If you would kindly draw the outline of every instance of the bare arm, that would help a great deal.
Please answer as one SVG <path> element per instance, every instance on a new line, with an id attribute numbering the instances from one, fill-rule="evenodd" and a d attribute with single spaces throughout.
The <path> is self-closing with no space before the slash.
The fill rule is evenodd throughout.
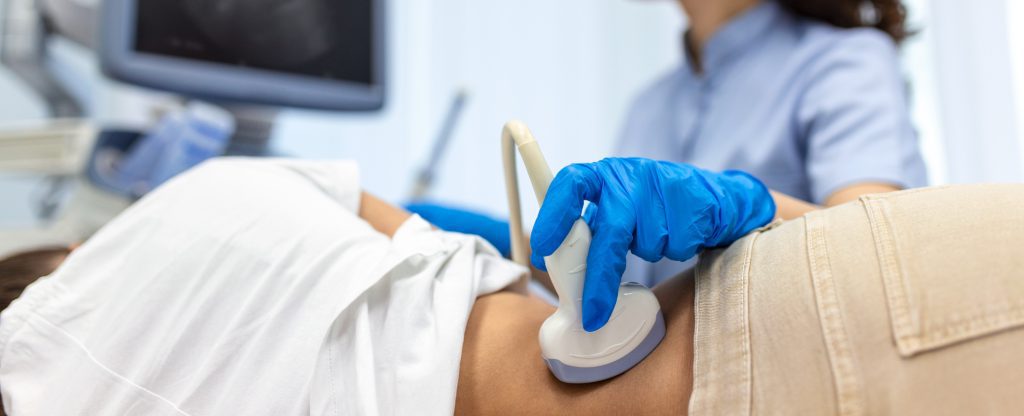
<path id="1" fill-rule="evenodd" d="M 817 205 L 774 191 L 770 191 L 777 208 L 776 217 L 783 220 L 789 220 L 797 218 L 809 212 L 820 209 L 838 205 L 857 199 L 862 195 L 897 191 L 902 188 L 889 184 L 879 183 L 860 183 L 840 189 L 827 198 L 825 207 Z M 539 282 L 550 290 L 555 291 L 547 273 L 531 267 L 533 279 Z"/>
<path id="2" fill-rule="evenodd" d="M 408 212 L 383 201 L 368 193 L 363 192 L 361 198 L 358 216 L 366 221 L 376 230 L 392 238 L 399 227 L 412 215 Z M 524 295 L 528 293 L 528 283 L 529 275 L 524 275 L 523 279 L 509 286 L 506 290 L 515 292 Z"/>
<path id="3" fill-rule="evenodd" d="M 857 199 L 861 196 L 869 194 L 883 193 L 903 190 L 899 186 L 883 183 L 859 183 L 839 190 L 828 197 L 825 204 L 830 207 L 846 203 Z"/>
<path id="4" fill-rule="evenodd" d="M 891 184 L 877 183 L 859 183 L 840 189 L 828 197 L 824 207 L 817 205 L 774 191 L 771 192 L 777 208 L 777 218 L 784 220 L 788 220 L 797 218 L 809 212 L 827 207 L 839 205 L 856 199 L 863 195 L 877 193 L 882 193 L 896 191 L 900 190 L 901 188 Z"/>
<path id="5" fill-rule="evenodd" d="M 360 203 L 358 216 L 367 222 L 376 230 L 390 237 L 392 237 L 401 225 L 412 215 L 407 212 L 387 203 L 379 199 L 368 193 L 363 192 L 360 199 Z"/>
<path id="6" fill-rule="evenodd" d="M 626 414 L 685 414 L 692 385 L 694 313 L 694 279 L 692 270 L 659 285 L 655 290 L 665 316 L 668 334 L 654 353 L 634 368 L 620 376 L 604 382 L 580 385 L 567 385 L 554 379 L 541 360 L 536 335 L 541 323 L 553 312 L 554 308 L 536 300 L 510 294 L 499 294 L 480 298 L 475 305 L 467 326 L 462 358 L 455 414 L 545 413 L 567 414 L 621 413 Z M 880 184 L 859 184 L 838 191 L 826 200 L 829 206 L 845 203 L 865 194 L 899 190 L 895 186 Z M 773 193 L 781 218 L 790 219 L 821 207 L 778 193 Z"/>

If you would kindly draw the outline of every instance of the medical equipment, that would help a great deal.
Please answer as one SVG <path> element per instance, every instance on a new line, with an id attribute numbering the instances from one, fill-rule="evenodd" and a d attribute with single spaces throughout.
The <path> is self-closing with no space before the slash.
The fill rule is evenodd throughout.
<path id="1" fill-rule="evenodd" d="M 461 89 L 455 93 L 439 133 L 434 142 L 430 155 L 420 170 L 415 180 L 409 200 L 415 202 L 423 199 L 427 194 L 432 186 L 437 169 L 454 133 L 455 127 L 464 109 L 468 96 L 467 90 Z"/>
<path id="2" fill-rule="evenodd" d="M 684 262 L 694 257 L 705 248 L 726 246 L 773 219 L 775 215 L 775 204 L 767 187 L 756 178 L 742 171 L 730 170 L 719 173 L 700 169 L 693 165 L 640 158 L 606 158 L 596 162 L 574 164 L 563 168 L 550 184 L 547 197 L 537 217 L 531 236 L 531 263 L 539 269 L 545 270 L 544 257 L 554 252 L 570 232 L 576 217 L 565 214 L 583 211 L 585 201 L 592 201 L 584 216 L 589 227 L 602 231 L 594 238 L 589 254 L 583 300 L 583 326 L 588 332 L 601 328 L 611 317 L 626 264 L 626 255 L 631 252 L 648 263 L 667 259 Z"/>
<path id="3" fill-rule="evenodd" d="M 61 82 L 51 69 L 55 66 L 55 61 L 46 52 L 48 39 L 55 33 L 61 33 L 67 38 L 84 44 L 93 38 L 85 28 L 95 19 L 79 1 L 67 0 L 5 0 L 1 6 L 0 17 L 0 63 L 34 92 L 42 102 L 51 117 L 63 119 L 83 116 L 82 105 Z"/>
<path id="4" fill-rule="evenodd" d="M 27 183 L 37 182 L 46 185 L 42 194 L 32 195 L 11 195 L 5 188 L 4 203 L 8 209 L 27 197 L 33 220 L 21 225 L 0 227 L 0 257 L 16 252 L 41 246 L 66 245 L 84 240 L 130 204 L 130 199 L 110 193 L 82 175 L 92 161 L 89 156 L 97 137 L 97 127 L 89 122 L 80 120 L 59 119 L 0 124 L 0 178 Z"/>
<path id="5" fill-rule="evenodd" d="M 102 5 L 99 49 L 103 71 L 110 77 L 135 84 L 211 100 L 333 110 L 362 111 L 381 109 L 385 99 L 385 27 L 384 0 L 356 0 L 337 2 L 322 0 L 299 1 L 259 0 L 236 1 L 218 0 L 104 0 Z"/>
<path id="6" fill-rule="evenodd" d="M 58 119 L 51 121 L 41 121 L 16 123 L 0 126 L 0 172 L 20 174 L 38 175 L 46 177 L 46 188 L 36 199 L 33 209 L 35 215 L 38 220 L 48 221 L 53 219 L 67 191 L 70 175 L 83 167 L 86 150 L 91 146 L 95 130 L 91 124 L 78 120 Z"/>
<path id="7" fill-rule="evenodd" d="M 577 219 L 567 237 L 553 254 L 545 258 L 546 265 L 559 299 L 558 310 L 542 324 L 539 336 L 543 358 L 556 378 L 567 383 L 589 383 L 612 378 L 630 369 L 650 354 L 665 336 L 665 327 L 658 300 L 648 288 L 635 282 L 620 285 L 616 306 L 607 324 L 593 333 L 583 330 L 581 318 L 581 297 L 586 269 L 586 261 L 591 239 L 591 231 L 583 219 Z M 542 204 L 553 176 L 536 140 L 525 124 L 518 121 L 510 121 L 503 127 L 502 138 L 503 163 L 509 202 L 513 260 L 525 266 L 529 265 L 526 246 L 522 232 L 522 220 L 515 163 L 515 149 L 521 154 L 538 201 Z"/>
<path id="8" fill-rule="evenodd" d="M 92 145 L 96 130 L 95 125 L 81 120 L 58 119 L 52 120 L 0 124 L 0 171 L 9 172 L 9 171 L 59 175 L 72 174 L 83 167 L 88 150 Z"/>
<path id="9" fill-rule="evenodd" d="M 184 110 L 168 114 L 155 129 L 141 139 L 124 157 L 116 170 L 119 181 L 130 189 L 138 187 L 141 195 L 165 182 L 174 176 L 206 160 L 223 154 L 234 131 L 235 123 L 230 113 L 218 107 L 193 100 Z"/>
<path id="10" fill-rule="evenodd" d="M 318 0 L 295 2 L 272 0 L 186 0 L 170 2 L 153 0 L 5 0 L 0 6 L 0 62 L 42 99 L 49 116 L 64 119 L 96 115 L 104 120 L 101 125 L 76 120 L 89 126 L 86 133 L 73 132 L 76 142 L 56 140 L 65 133 L 46 130 L 0 132 L 0 174 L 39 170 L 46 187 L 29 215 L 17 214 L 18 222 L 0 227 L 0 253 L 37 245 L 82 241 L 148 189 L 119 186 L 112 173 L 120 157 L 131 149 L 152 123 L 195 98 L 206 99 L 230 112 L 235 124 L 226 155 L 266 156 L 272 153 L 268 144 L 280 106 L 350 111 L 367 111 L 382 108 L 385 98 L 385 0 L 356 0 L 341 2 Z M 98 54 L 107 75 L 117 80 L 176 93 L 165 94 L 130 88 L 107 88 L 107 83 L 92 74 L 92 52 Z M 163 178 L 196 160 L 192 153 L 163 154 Z M 74 161 L 74 168 L 50 173 L 51 165 Z"/>

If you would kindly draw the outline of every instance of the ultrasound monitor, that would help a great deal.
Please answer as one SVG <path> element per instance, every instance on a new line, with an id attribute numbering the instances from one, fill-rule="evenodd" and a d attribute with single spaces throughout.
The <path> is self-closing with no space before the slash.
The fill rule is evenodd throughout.
<path id="1" fill-rule="evenodd" d="M 110 77 L 134 84 L 212 100 L 290 107 L 353 111 L 381 109 L 384 102 L 384 0 L 103 0 L 100 51 L 103 70 Z"/>

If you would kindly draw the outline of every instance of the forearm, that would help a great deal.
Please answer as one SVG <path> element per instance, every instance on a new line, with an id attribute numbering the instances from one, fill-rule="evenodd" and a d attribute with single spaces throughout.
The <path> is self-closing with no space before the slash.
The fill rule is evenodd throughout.
<path id="1" fill-rule="evenodd" d="M 770 192 L 776 206 L 776 219 L 789 220 L 800 217 L 809 212 L 828 207 L 842 204 L 856 199 L 863 195 L 901 190 L 898 186 L 878 183 L 862 183 L 843 188 L 831 195 L 826 201 L 826 206 L 813 204 L 785 194 L 775 191 Z M 547 273 L 531 266 L 532 278 L 553 292 L 554 290 L 550 277 Z"/>
<path id="2" fill-rule="evenodd" d="M 824 206 L 813 204 L 787 195 L 776 191 L 770 191 L 776 206 L 776 217 L 783 220 L 789 220 L 797 218 L 809 212 L 824 208 L 843 204 L 855 200 L 864 195 L 897 191 L 902 188 L 891 184 L 877 183 L 861 183 L 842 188 L 830 195 L 826 200 Z"/>
<path id="3" fill-rule="evenodd" d="M 394 206 L 364 191 L 361 196 L 359 211 L 358 215 L 376 230 L 392 238 L 398 229 L 412 214 L 400 208 Z M 506 289 L 521 294 L 528 294 L 528 288 L 527 288 L 529 276 L 523 276 L 525 277 Z"/>
<path id="4" fill-rule="evenodd" d="M 787 195 L 776 191 L 770 191 L 771 195 L 776 205 L 776 218 L 784 220 L 789 220 L 797 218 L 809 212 L 823 208 L 822 207 Z M 531 267 L 532 277 L 550 290 L 554 290 L 549 275 L 545 272 L 535 268 Z M 860 194 L 853 196 L 854 192 L 848 192 L 848 188 L 836 193 L 847 200 L 842 200 L 842 202 L 854 199 Z M 838 204 L 841 198 L 830 198 L 830 202 Z"/>
<path id="5" fill-rule="evenodd" d="M 776 206 L 776 219 L 789 220 L 797 218 L 809 212 L 817 210 L 823 207 L 786 195 L 776 191 L 770 191 Z"/>
<path id="6" fill-rule="evenodd" d="M 776 218 L 784 220 L 789 220 L 797 218 L 809 212 L 816 210 L 823 208 L 822 207 L 787 195 L 776 191 L 770 191 L 771 195 L 776 205 Z M 535 268 L 531 267 L 532 278 L 537 281 L 550 290 L 554 291 L 549 275 L 545 272 Z M 844 189 L 843 197 L 853 199 L 857 197 L 851 198 L 849 193 Z"/>
<path id="7" fill-rule="evenodd" d="M 390 237 L 392 237 L 398 229 L 411 215 L 406 211 L 385 202 L 368 193 L 363 192 L 360 199 L 360 203 L 358 215 L 376 230 Z"/>
<path id="8" fill-rule="evenodd" d="M 820 209 L 823 207 L 774 191 L 770 191 L 776 206 L 776 218 L 784 220 L 790 220 L 801 216 L 809 212 Z M 547 272 L 542 271 L 532 266 L 531 271 L 532 278 L 543 285 L 550 291 L 554 292 L 554 287 Z"/>

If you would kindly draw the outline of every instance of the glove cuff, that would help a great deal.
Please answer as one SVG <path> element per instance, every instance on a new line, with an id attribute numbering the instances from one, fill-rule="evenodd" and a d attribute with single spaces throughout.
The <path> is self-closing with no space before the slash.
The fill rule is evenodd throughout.
<path id="1" fill-rule="evenodd" d="M 728 245 L 752 231 L 771 222 L 776 216 L 776 206 L 768 187 L 757 178 L 745 172 L 737 170 L 727 170 L 718 175 L 717 185 L 721 187 L 716 194 L 720 195 L 718 220 L 715 226 L 715 232 L 708 243 L 708 247 L 714 247 Z"/>

